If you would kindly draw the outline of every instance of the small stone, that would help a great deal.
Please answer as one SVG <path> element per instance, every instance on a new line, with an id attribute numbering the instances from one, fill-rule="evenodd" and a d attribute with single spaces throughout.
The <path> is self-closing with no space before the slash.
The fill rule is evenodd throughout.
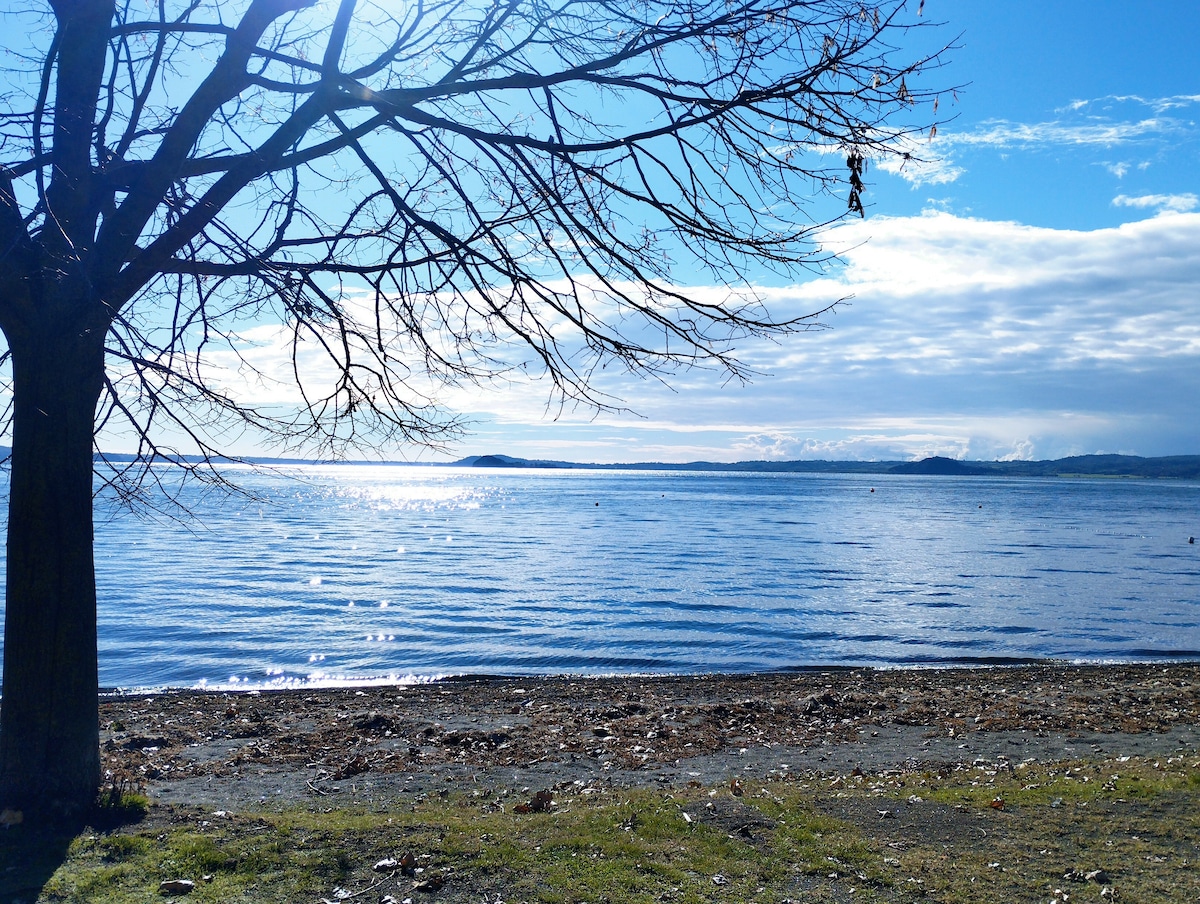
<path id="1" fill-rule="evenodd" d="M 379 861 L 372 867 L 375 872 L 389 872 L 394 870 L 399 866 L 399 862 L 397 859 L 388 857 Z"/>
<path id="2" fill-rule="evenodd" d="M 717 874 L 712 877 L 712 881 L 714 885 L 721 886 L 727 885 L 729 880 L 721 874 Z"/>
<path id="3" fill-rule="evenodd" d="M 514 812 L 522 814 L 548 812 L 553 806 L 552 792 L 548 790 L 542 790 L 535 793 L 531 800 L 526 804 L 518 804 L 513 809 Z"/>
<path id="4" fill-rule="evenodd" d="M 441 875 L 435 874 L 419 881 L 413 885 L 413 890 L 423 892 L 434 893 L 440 890 L 445 884 L 445 878 Z"/>

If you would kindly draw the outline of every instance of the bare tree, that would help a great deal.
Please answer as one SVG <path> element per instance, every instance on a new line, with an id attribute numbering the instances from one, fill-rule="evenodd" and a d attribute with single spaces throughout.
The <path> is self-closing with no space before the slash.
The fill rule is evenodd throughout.
<path id="1" fill-rule="evenodd" d="M 805 329 L 812 319 L 773 318 L 754 297 L 752 282 L 770 269 L 786 276 L 818 259 L 812 233 L 823 222 L 861 209 L 863 161 L 902 153 L 913 135 L 896 113 L 933 99 L 909 83 L 937 57 L 896 61 L 907 15 L 902 0 L 375 0 L 51 0 L 48 9 L 9 15 L 8 93 L 0 101 L 0 320 L 11 370 L 11 477 L 2 712 L 0 716 L 0 805 L 77 811 L 91 802 L 98 784 L 96 601 L 92 545 L 93 460 L 96 433 L 135 438 L 141 465 L 165 459 L 191 468 L 185 452 L 216 456 L 232 431 L 248 429 L 324 456 L 356 444 L 434 443 L 456 424 L 435 402 L 438 385 L 491 378 L 515 367 L 544 375 L 561 399 L 603 406 L 615 403 L 592 386 L 595 367 L 614 363 L 656 377 L 682 365 L 707 364 L 743 376 L 733 351 L 739 338 Z M 287 329 L 296 397 L 288 405 L 251 404 L 236 384 L 276 378 L 246 353 L 245 331 L 275 324 Z M 732 288 L 721 300 L 679 287 L 680 274 Z M 134 490 L 146 470 L 117 474 Z M 837 207 L 811 206 L 822 193 Z"/>

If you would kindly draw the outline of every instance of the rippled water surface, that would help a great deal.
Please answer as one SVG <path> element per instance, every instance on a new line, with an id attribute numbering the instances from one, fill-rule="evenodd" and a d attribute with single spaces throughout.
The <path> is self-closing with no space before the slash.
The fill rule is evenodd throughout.
<path id="1" fill-rule="evenodd" d="M 1197 657 L 1200 652 L 1200 547 L 1186 542 L 1196 532 L 1200 485 L 1192 482 L 506 470 L 349 465 L 297 468 L 298 480 L 240 472 L 235 476 L 259 498 L 196 497 L 194 523 L 182 525 L 119 516 L 107 520 L 104 500 L 97 532 L 101 683 L 110 687 L 276 682 L 457 673 L 770 671 L 815 664 L 895 664 L 1006 661 L 1040 657 L 1100 660 Z"/>

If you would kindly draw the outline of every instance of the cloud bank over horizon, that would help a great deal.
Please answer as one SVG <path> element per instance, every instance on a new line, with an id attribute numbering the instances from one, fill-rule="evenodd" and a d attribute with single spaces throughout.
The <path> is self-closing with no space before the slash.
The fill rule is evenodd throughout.
<path id="1" fill-rule="evenodd" d="M 628 412 L 556 407 L 545 382 L 522 376 L 479 386 L 442 387 L 435 395 L 445 409 L 466 415 L 471 427 L 463 442 L 440 457 L 482 452 L 605 462 L 772 459 L 915 459 L 933 455 L 974 459 L 1044 459 L 1105 451 L 1151 456 L 1200 452 L 1200 427 L 1193 416 L 1200 386 L 1200 213 L 1164 213 L 1116 226 L 1090 230 L 1055 229 L 927 211 L 919 215 L 854 221 L 829 230 L 822 240 L 841 260 L 804 283 L 756 290 L 776 317 L 797 316 L 837 304 L 820 318 L 827 328 L 771 340 L 746 340 L 735 351 L 757 375 L 750 384 L 729 383 L 721 373 L 697 368 L 680 372 L 666 383 L 639 379 L 612 367 L 595 375 L 594 384 Z M 244 333 L 242 352 L 258 373 L 254 381 L 230 390 L 258 404 L 296 404 L 287 376 L 293 353 L 286 328 L 262 324 Z M 322 365 L 315 346 L 300 364 L 314 374 Z M 715 298 L 729 293 L 727 287 L 700 287 L 693 294 Z M 234 380 L 236 359 L 230 355 L 229 374 Z"/>
<path id="2" fill-rule="evenodd" d="M 826 245 L 841 252 L 842 264 L 834 271 L 795 286 L 761 290 L 775 314 L 804 313 L 847 298 L 823 319 L 831 328 L 771 342 L 756 340 L 738 351 L 761 376 L 748 386 L 723 385 L 717 374 L 682 372 L 668 388 L 605 373 L 601 388 L 630 402 L 642 418 L 564 411 L 548 429 L 545 391 L 524 384 L 449 395 L 450 404 L 481 419 L 468 446 L 481 448 L 502 433 L 513 438 L 502 451 L 535 456 L 575 450 L 574 457 L 608 461 L 765 458 L 907 459 L 936 454 L 972 459 L 1051 458 L 1098 452 L 1161 455 L 1200 452 L 1200 433 L 1191 416 L 1200 388 L 1200 221 L 1198 213 L 1167 213 L 1110 228 L 1070 231 L 984 220 L 931 211 L 919 216 L 882 218 L 842 225 L 826 234 Z"/>

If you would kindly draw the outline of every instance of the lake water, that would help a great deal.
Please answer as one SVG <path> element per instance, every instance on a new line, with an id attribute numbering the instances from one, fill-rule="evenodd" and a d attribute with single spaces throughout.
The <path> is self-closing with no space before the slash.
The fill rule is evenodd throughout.
<path id="1" fill-rule="evenodd" d="M 1200 482 L 1117 480 L 1051 480 L 837 475 L 507 470 L 344 465 L 295 468 L 296 479 L 233 471 L 257 499 L 197 495 L 190 503 L 197 519 L 183 524 L 109 515 L 102 499 L 97 534 L 101 684 L 108 687 L 268 685 L 476 673 L 744 672 L 832 664 L 892 665 L 1013 662 L 1041 657 L 1097 661 L 1200 658 L 1200 545 L 1188 545 L 1188 534 L 1200 534 Z"/>

